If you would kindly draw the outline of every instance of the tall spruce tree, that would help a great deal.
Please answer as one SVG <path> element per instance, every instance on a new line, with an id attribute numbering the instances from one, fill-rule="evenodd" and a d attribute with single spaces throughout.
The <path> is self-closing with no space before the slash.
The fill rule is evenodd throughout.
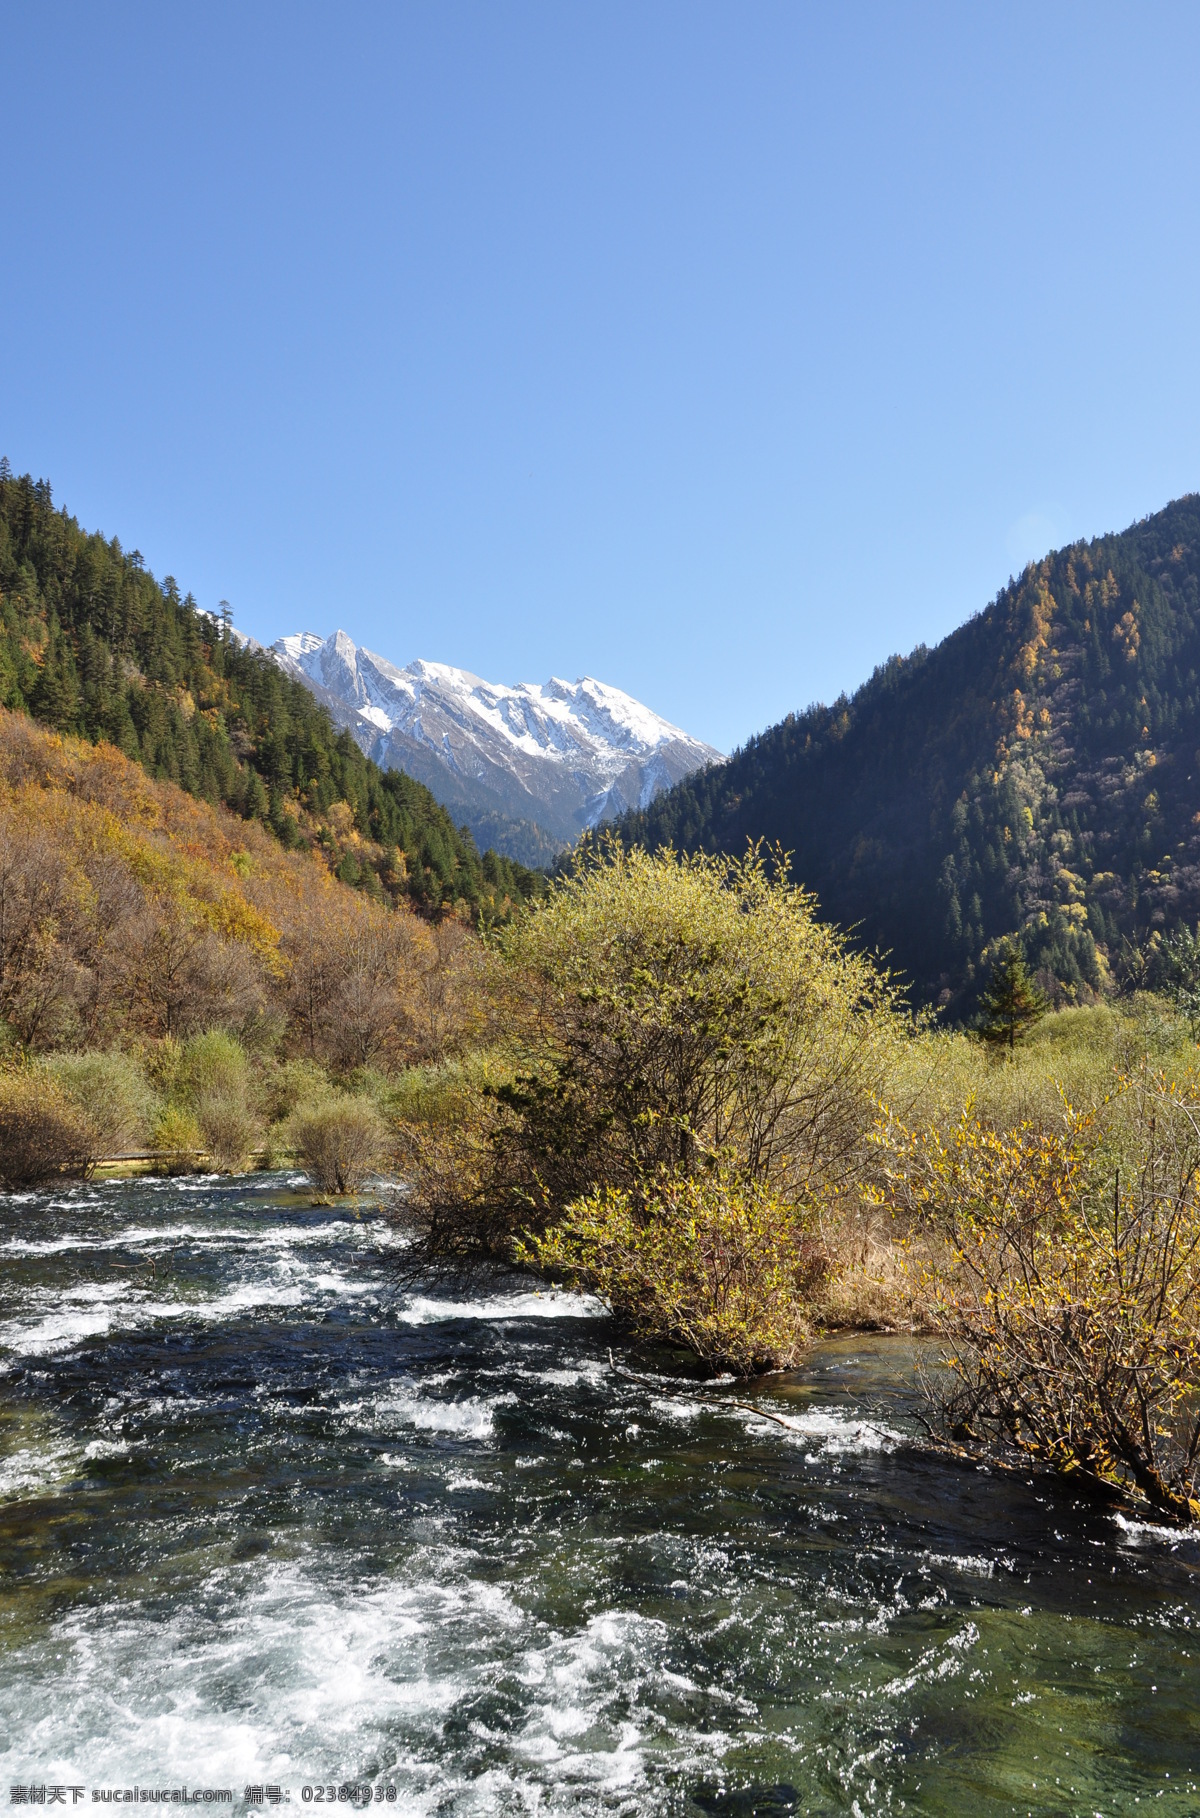
<path id="1" fill-rule="evenodd" d="M 56 729 L 69 732 L 74 730 L 79 706 L 79 683 L 75 664 L 56 617 L 51 616 L 48 636 L 39 673 L 30 702 L 34 715 Z"/>
<path id="2" fill-rule="evenodd" d="M 997 1049 L 1007 1049 L 1011 1058 L 1017 1041 L 1030 1031 L 1048 1010 L 1048 1002 L 1030 975 L 1021 949 L 1015 941 L 1009 940 L 1002 944 L 994 962 L 989 983 L 980 998 L 980 1017 L 976 1031 L 984 1042 Z"/>

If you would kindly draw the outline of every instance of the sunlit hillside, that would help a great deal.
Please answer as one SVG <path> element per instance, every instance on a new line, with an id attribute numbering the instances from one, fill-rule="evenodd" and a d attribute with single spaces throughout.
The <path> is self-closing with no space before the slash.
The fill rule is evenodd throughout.
<path id="1" fill-rule="evenodd" d="M 102 1047 L 119 1040 L 181 1036 L 217 1025 L 344 1070 L 362 1064 L 413 1060 L 440 1051 L 463 999 L 446 988 L 474 940 L 461 916 L 432 922 L 404 906 L 393 907 L 339 881 L 318 852 L 287 851 L 265 826 L 193 798 L 174 784 L 155 781 L 114 747 L 58 735 L 13 712 L 0 711 L 0 1022 L 23 1048 Z"/>

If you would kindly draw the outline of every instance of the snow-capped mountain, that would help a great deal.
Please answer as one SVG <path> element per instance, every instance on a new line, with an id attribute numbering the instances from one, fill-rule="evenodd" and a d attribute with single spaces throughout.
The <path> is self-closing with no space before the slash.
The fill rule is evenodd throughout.
<path id="1" fill-rule="evenodd" d="M 513 856 L 527 856 L 540 828 L 552 846 L 570 844 L 584 830 L 631 807 L 644 806 L 659 792 L 721 755 L 619 690 L 590 678 L 511 687 L 489 683 L 464 670 L 419 660 L 401 668 L 357 645 L 342 629 L 325 639 L 311 632 L 280 638 L 269 652 L 287 672 L 305 683 L 380 766 L 402 769 L 427 785 L 435 795 L 491 845 L 524 847 Z M 536 823 L 527 836 L 511 831 L 507 840 L 500 820 Z"/>

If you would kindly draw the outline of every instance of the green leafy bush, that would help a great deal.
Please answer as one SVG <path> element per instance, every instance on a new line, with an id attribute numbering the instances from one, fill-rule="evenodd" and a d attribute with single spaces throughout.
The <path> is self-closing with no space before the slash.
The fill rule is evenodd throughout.
<path id="1" fill-rule="evenodd" d="M 44 1062 L 45 1070 L 86 1117 L 95 1132 L 101 1156 L 114 1157 L 142 1147 L 146 1140 L 157 1102 L 142 1068 L 134 1057 L 118 1051 L 91 1051 L 51 1056 Z"/>
<path id="2" fill-rule="evenodd" d="M 899 1032 L 894 988 L 868 957 L 853 953 L 837 930 L 817 920 L 812 897 L 788 883 L 782 857 L 753 850 L 742 858 L 629 851 L 610 844 L 583 860 L 550 898 L 511 926 L 501 950 L 525 982 L 532 1064 L 522 1080 L 499 1095 L 518 1115 L 518 1144 L 530 1161 L 571 1183 L 634 1180 L 663 1165 L 692 1173 L 703 1153 L 735 1148 L 749 1175 L 792 1185 L 845 1170 L 871 1120 L 871 1094 L 884 1077 Z"/>
<path id="3" fill-rule="evenodd" d="M 197 1164 L 192 1152 L 201 1151 L 219 1172 L 237 1172 L 244 1168 L 262 1133 L 248 1055 L 241 1043 L 222 1029 L 212 1029 L 180 1043 L 169 1039 L 159 1042 L 150 1059 L 150 1068 L 168 1102 L 168 1111 L 159 1119 L 155 1148 L 175 1154 L 178 1172 Z"/>
<path id="4" fill-rule="evenodd" d="M 235 1099 L 246 1094 L 249 1074 L 248 1058 L 242 1045 L 224 1030 L 212 1029 L 190 1039 L 181 1045 L 174 1084 L 174 1095 L 196 1107 L 203 1100 Z"/>
<path id="5" fill-rule="evenodd" d="M 357 1191 L 379 1163 L 386 1145 L 386 1129 L 377 1111 L 367 1099 L 340 1095 L 303 1106 L 294 1114 L 290 1126 L 292 1143 L 315 1185 L 324 1193 L 340 1195 Z"/>
<path id="6" fill-rule="evenodd" d="M 198 1170 L 205 1147 L 204 1136 L 194 1114 L 176 1105 L 167 1105 L 161 1110 L 152 1128 L 151 1141 L 157 1156 L 156 1172 L 169 1175 L 187 1174 Z"/>
<path id="7" fill-rule="evenodd" d="M 196 1105 L 196 1120 L 203 1135 L 205 1149 L 214 1168 L 220 1173 L 236 1173 L 244 1170 L 260 1135 L 259 1121 L 248 1107 L 244 1098 L 227 1093 L 212 1092 L 202 1097 Z"/>
<path id="8" fill-rule="evenodd" d="M 329 1081 L 324 1069 L 311 1059 L 298 1058 L 289 1060 L 270 1069 L 264 1079 L 264 1096 L 268 1115 L 272 1123 L 283 1123 L 301 1106 L 329 1095 Z"/>

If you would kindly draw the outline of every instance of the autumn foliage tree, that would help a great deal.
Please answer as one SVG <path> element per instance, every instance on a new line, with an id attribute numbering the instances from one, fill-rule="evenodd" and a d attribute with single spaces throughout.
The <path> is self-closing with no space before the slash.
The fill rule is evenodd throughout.
<path id="1" fill-rule="evenodd" d="M 412 1142 L 417 1186 L 405 1209 L 424 1220 L 428 1248 L 444 1254 L 518 1253 L 541 1268 L 597 1289 L 641 1333 L 686 1344 L 702 1357 L 744 1371 L 793 1358 L 806 1321 L 806 1299 L 821 1268 L 816 1218 L 826 1196 L 852 1175 L 905 1024 L 890 979 L 815 915 L 812 899 L 788 882 L 782 856 L 752 848 L 741 860 L 642 852 L 604 843 L 584 852 L 544 903 L 511 925 L 497 940 L 492 994 L 504 1003 L 508 1076 L 464 1093 L 452 1123 L 431 1120 Z"/>
<path id="2" fill-rule="evenodd" d="M 642 852 L 611 842 L 583 852 L 548 900 L 507 929 L 498 943 L 520 999 L 525 1065 L 502 1097 L 514 1120 L 511 1144 L 558 1204 L 598 1183 L 630 1184 L 663 1167 L 694 1173 L 705 1155 L 735 1150 L 749 1173 L 793 1194 L 845 1172 L 870 1121 L 870 1095 L 886 1075 L 889 1053 L 901 1034 L 897 993 L 888 976 L 816 915 L 812 897 L 788 881 L 784 856 L 753 847 L 741 858 Z"/>
<path id="3" fill-rule="evenodd" d="M 934 1385 L 935 1417 L 945 1440 L 985 1456 L 1025 1458 L 1175 1520 L 1200 1521 L 1200 1088 L 1144 1070 L 1123 1077 L 1098 1112 L 1080 1112 L 1065 1103 L 1057 1126 L 989 1127 L 968 1107 L 952 1130 L 908 1129 L 885 1113 L 876 1137 L 885 1165 L 879 1197 L 903 1222 L 913 1244 L 913 1266 L 935 1323 L 948 1340 L 948 1387 Z"/>

